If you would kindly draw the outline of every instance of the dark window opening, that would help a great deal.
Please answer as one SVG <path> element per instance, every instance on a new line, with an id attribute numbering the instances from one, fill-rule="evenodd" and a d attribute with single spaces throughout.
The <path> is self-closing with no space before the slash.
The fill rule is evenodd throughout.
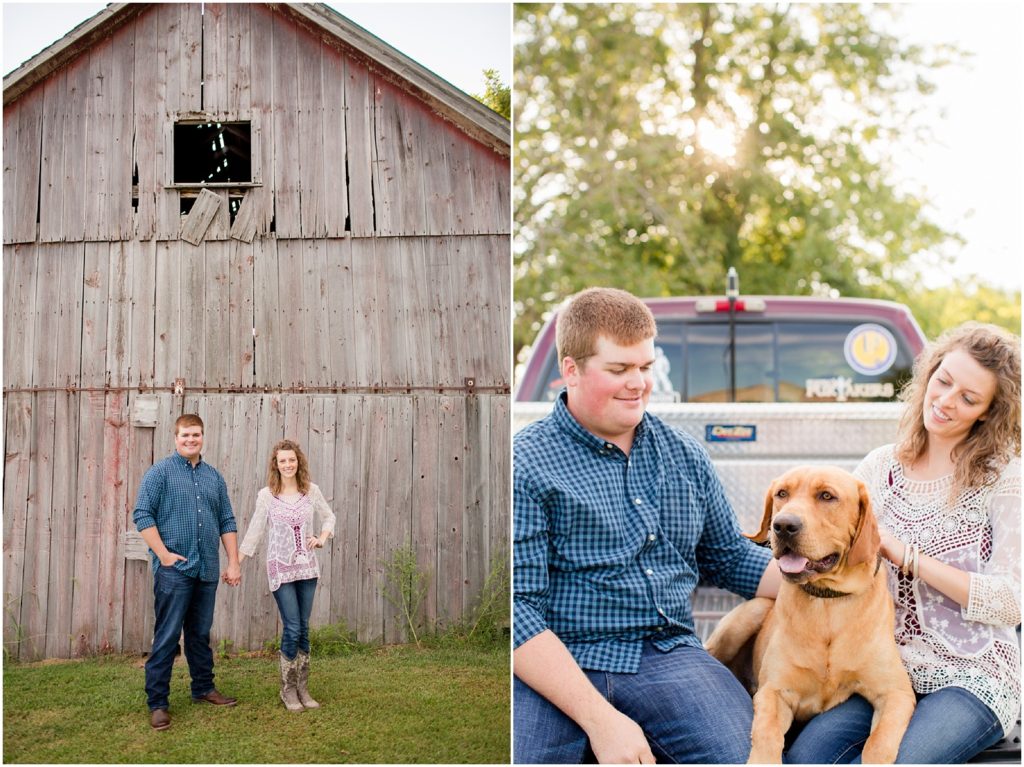
<path id="1" fill-rule="evenodd" d="M 208 122 L 204 123 L 176 123 L 174 127 L 174 183 L 179 184 L 247 183 L 252 181 L 251 143 L 251 124 L 247 122 Z"/>
<path id="2" fill-rule="evenodd" d="M 239 195 L 229 195 L 228 201 L 229 219 L 229 224 L 233 225 L 243 200 L 243 196 Z"/>
<path id="3" fill-rule="evenodd" d="M 180 214 L 183 216 L 189 214 L 197 199 L 196 197 L 190 197 L 180 196 Z"/>
<path id="4" fill-rule="evenodd" d="M 133 167 L 132 184 L 132 197 L 131 202 L 133 210 L 137 213 L 138 211 L 139 197 L 138 185 L 139 187 L 139 175 L 138 166 L 136 163 Z"/>

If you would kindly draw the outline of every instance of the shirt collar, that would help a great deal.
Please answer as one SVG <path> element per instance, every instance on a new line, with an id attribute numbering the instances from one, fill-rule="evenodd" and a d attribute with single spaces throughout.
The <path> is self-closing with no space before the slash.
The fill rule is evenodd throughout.
<path id="1" fill-rule="evenodd" d="M 556 400 L 552 416 L 558 428 L 590 448 L 603 454 L 612 449 L 622 452 L 617 446 L 598 437 L 590 432 L 580 424 L 570 412 L 567 405 L 567 391 L 564 387 L 560 392 Z M 633 444 L 635 448 L 645 437 L 649 430 L 648 420 L 650 416 L 645 412 L 635 430 Z"/>
<path id="2" fill-rule="evenodd" d="M 191 462 L 187 458 L 183 456 L 175 450 L 172 455 L 175 458 L 182 464 L 187 467 L 192 468 Z M 203 463 L 201 454 L 194 468 L 197 468 Z"/>

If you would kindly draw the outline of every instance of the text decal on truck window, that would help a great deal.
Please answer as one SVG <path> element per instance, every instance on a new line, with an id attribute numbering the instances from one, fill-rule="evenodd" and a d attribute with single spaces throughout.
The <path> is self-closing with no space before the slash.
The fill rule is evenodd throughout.
<path id="1" fill-rule="evenodd" d="M 807 379 L 805 383 L 805 395 L 808 400 L 819 398 L 843 402 L 853 399 L 884 398 L 891 399 L 895 396 L 895 388 L 892 382 L 854 382 L 848 377 L 836 377 L 820 379 Z"/>

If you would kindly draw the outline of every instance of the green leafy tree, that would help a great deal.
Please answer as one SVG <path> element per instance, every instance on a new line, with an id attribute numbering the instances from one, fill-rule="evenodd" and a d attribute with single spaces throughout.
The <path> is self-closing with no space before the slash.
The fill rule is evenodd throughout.
<path id="1" fill-rule="evenodd" d="M 1021 333 L 1021 291 L 1004 290 L 981 283 L 975 277 L 956 281 L 950 285 L 939 288 L 914 292 L 897 298 L 911 306 L 918 321 L 927 337 L 934 338 L 946 330 L 968 320 L 991 323 L 1005 328 L 1014 333 Z"/>
<path id="2" fill-rule="evenodd" d="M 889 10 L 842 4 L 669 4 L 515 4 L 515 351 L 532 340 L 545 314 L 559 299 L 588 285 L 614 285 L 648 296 L 721 293 L 729 265 L 738 268 L 745 293 L 898 296 L 900 284 L 917 278 L 917 255 L 927 252 L 940 265 L 948 261 L 958 238 L 926 218 L 923 200 L 896 188 L 891 154 L 898 138 L 906 140 L 917 96 L 930 92 L 929 75 L 959 54 L 950 48 L 927 51 L 906 45 L 881 24 Z"/>
<path id="3" fill-rule="evenodd" d="M 472 94 L 474 98 L 506 118 L 511 119 L 511 88 L 502 82 L 496 69 L 485 69 L 483 72 L 486 86 L 483 94 Z"/>

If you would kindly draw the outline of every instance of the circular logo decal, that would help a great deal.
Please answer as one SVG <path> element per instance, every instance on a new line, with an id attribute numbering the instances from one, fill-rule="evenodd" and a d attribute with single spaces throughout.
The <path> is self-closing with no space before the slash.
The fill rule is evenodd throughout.
<path id="1" fill-rule="evenodd" d="M 877 376 L 888 370 L 894 362 L 897 354 L 897 344 L 891 332 L 880 325 L 870 323 L 857 326 L 847 336 L 844 345 L 844 355 L 847 362 L 856 372 L 866 375 Z"/>

